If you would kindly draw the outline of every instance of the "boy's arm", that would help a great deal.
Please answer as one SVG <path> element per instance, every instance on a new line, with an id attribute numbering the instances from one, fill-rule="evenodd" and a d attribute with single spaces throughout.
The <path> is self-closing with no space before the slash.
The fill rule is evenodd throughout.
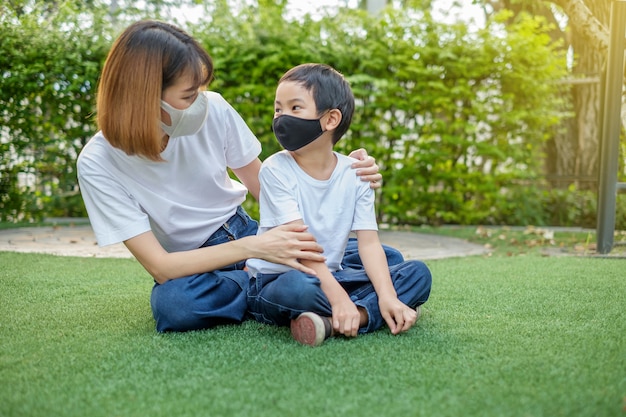
<path id="1" fill-rule="evenodd" d="M 391 279 L 385 255 L 376 230 L 362 230 L 356 232 L 357 236 L 359 254 L 361 258 L 366 272 L 376 291 L 379 301 L 379 306 L 381 314 L 391 330 L 392 334 L 397 334 L 410 329 L 417 319 L 417 314 L 415 310 L 410 308 L 399 300 Z"/>
<path id="2" fill-rule="evenodd" d="M 328 299 L 331 306 L 333 331 L 349 337 L 353 337 L 357 336 L 360 322 L 360 315 L 357 308 L 341 285 L 337 281 L 328 268 L 325 262 L 319 262 L 301 259 L 300 262 L 306 267 L 313 269 L 316 273 L 317 278 L 320 280 L 322 290 Z M 297 220 L 287 224 L 304 224 L 302 220 Z"/>

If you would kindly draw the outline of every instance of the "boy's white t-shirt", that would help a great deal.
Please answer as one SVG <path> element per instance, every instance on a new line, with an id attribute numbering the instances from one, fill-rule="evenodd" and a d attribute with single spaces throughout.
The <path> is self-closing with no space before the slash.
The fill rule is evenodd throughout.
<path id="1" fill-rule="evenodd" d="M 234 214 L 237 208 L 246 198 L 247 188 L 229 177 L 227 167 L 236 169 L 246 166 L 257 158 L 261 150 L 261 145 L 235 109 L 218 93 L 205 91 L 209 102 L 208 119 L 196 135 L 171 138 L 161 155 L 165 162 L 155 162 L 139 156 L 129 156 L 124 151 L 113 147 L 99 131 L 85 146 L 78 157 L 77 166 L 80 189 L 98 244 L 102 246 L 121 242 L 151 230 L 162 245 L 168 251 L 181 251 L 199 247 L 226 221 Z"/>
<path id="2" fill-rule="evenodd" d="M 340 270 L 345 249 L 351 231 L 364 230 L 378 230 L 374 208 L 375 195 L 368 182 L 361 181 L 350 165 L 357 160 L 335 152 L 337 164 L 329 180 L 315 180 L 301 169 L 288 151 L 281 151 L 269 157 L 263 162 L 259 175 L 261 187 L 259 203 L 260 207 L 260 222 L 258 235 L 276 226 L 300 219 L 308 226 L 308 230 L 323 248 L 329 270 L 333 271 Z M 259 259 L 248 259 L 247 264 L 251 276 L 260 273 L 282 273 L 292 269 L 284 265 L 272 263 Z"/>

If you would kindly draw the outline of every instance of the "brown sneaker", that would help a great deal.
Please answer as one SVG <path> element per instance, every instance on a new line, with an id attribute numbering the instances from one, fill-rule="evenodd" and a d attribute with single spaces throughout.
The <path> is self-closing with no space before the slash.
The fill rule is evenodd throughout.
<path id="1" fill-rule="evenodd" d="M 322 345 L 323 341 L 331 335 L 332 326 L 329 318 L 320 316 L 311 312 L 306 312 L 301 314 L 295 319 L 291 320 L 291 323 L 290 327 L 293 338 L 301 344 L 312 346 L 317 346 Z"/>

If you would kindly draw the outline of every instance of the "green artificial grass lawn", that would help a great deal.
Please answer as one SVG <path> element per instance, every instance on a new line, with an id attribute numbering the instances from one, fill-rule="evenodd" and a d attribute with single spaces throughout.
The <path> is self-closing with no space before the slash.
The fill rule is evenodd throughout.
<path id="1" fill-rule="evenodd" d="M 208 330 L 176 334 L 156 334 L 149 304 L 151 279 L 135 260 L 59 257 L 47 255 L 0 252 L 0 416 L 615 416 L 626 415 L 626 261 L 575 257 L 543 257 L 538 254 L 457 258 L 427 262 L 434 276 L 431 296 L 417 325 L 404 335 L 392 336 L 387 329 L 353 339 L 333 338 L 318 348 L 304 347 L 291 340 L 288 330 L 250 322 Z"/>

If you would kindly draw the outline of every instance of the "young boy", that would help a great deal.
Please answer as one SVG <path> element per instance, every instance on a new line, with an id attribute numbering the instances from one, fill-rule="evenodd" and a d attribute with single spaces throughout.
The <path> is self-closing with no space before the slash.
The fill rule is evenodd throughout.
<path id="1" fill-rule="evenodd" d="M 300 261 L 317 275 L 309 275 L 288 267 L 258 259 L 248 260 L 247 265 L 251 280 L 248 292 L 248 309 L 258 321 L 283 326 L 290 325 L 293 337 L 302 344 L 316 346 L 332 335 L 339 334 L 349 337 L 376 330 L 386 323 L 393 334 L 408 331 L 419 317 L 420 307 L 430 296 L 431 274 L 425 264 L 419 261 L 407 261 L 389 267 L 377 233 L 373 190 L 349 172 L 353 159 L 333 151 L 333 146 L 349 128 L 354 110 L 354 97 L 349 85 L 342 75 L 329 66 L 321 64 L 303 64 L 288 71 L 280 80 L 276 91 L 273 130 L 284 150 L 266 159 L 260 170 L 260 234 L 274 227 L 289 223 L 304 224 L 324 249 L 325 262 Z M 364 269 L 355 269 L 340 265 L 351 230 L 355 232 Z"/>

